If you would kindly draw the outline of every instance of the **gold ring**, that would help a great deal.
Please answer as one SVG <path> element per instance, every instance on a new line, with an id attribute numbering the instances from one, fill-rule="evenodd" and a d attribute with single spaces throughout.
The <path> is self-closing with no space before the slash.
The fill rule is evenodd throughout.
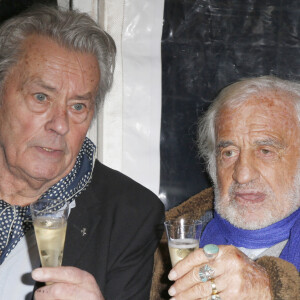
<path id="1" fill-rule="evenodd" d="M 212 295 L 217 295 L 218 293 L 217 288 L 216 290 L 216 285 L 213 279 L 210 280 L 212 289 Z"/>

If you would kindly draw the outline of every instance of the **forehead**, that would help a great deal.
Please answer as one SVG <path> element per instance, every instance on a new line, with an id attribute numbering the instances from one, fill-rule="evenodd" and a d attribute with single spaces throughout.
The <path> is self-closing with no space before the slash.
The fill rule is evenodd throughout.
<path id="1" fill-rule="evenodd" d="M 30 35 L 23 42 L 21 50 L 21 56 L 17 65 L 18 71 L 23 73 L 23 76 L 27 77 L 35 73 L 40 75 L 47 76 L 47 72 L 56 73 L 60 75 L 63 73 L 68 73 L 69 78 L 81 77 L 81 79 L 85 78 L 89 84 L 98 84 L 100 73 L 97 57 L 92 54 L 71 50 L 59 45 L 59 44 L 50 38 L 38 35 Z M 21 69 L 19 68 L 21 64 Z"/>
<path id="2" fill-rule="evenodd" d="M 295 108 L 292 101 L 288 96 L 283 94 L 266 93 L 263 95 L 256 95 L 251 97 L 243 103 L 236 107 L 232 106 L 225 106 L 219 113 L 216 119 L 216 129 L 217 139 L 224 138 L 229 138 L 236 135 L 240 136 L 252 134 L 254 136 L 263 134 L 284 137 L 298 134 L 299 128 L 299 124 Z"/>

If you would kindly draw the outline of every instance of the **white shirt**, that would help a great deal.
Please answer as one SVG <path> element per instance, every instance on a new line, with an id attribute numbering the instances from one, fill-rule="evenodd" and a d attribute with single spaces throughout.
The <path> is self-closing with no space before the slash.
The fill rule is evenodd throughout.
<path id="1" fill-rule="evenodd" d="M 40 260 L 35 237 L 34 230 L 30 230 L 19 242 L 0 266 L 0 300 L 32 300 L 32 294 L 35 282 L 31 276 L 31 272 L 36 268 L 40 267 Z M 75 201 L 72 201 L 69 207 L 70 210 L 76 206 Z"/>
<path id="2" fill-rule="evenodd" d="M 40 266 L 40 261 L 35 237 L 34 230 L 30 230 L 18 243 L 8 256 L 0 266 L 0 300 L 28 300 L 32 298 L 32 293 L 35 283 L 31 276 L 31 271 L 36 268 Z"/>
<path id="3" fill-rule="evenodd" d="M 238 247 L 239 251 L 240 250 L 250 258 L 250 259 L 255 260 L 263 256 L 270 256 L 279 257 L 288 240 L 285 240 L 276 244 L 271 247 L 267 248 L 253 249 L 249 249 L 242 247 Z"/>

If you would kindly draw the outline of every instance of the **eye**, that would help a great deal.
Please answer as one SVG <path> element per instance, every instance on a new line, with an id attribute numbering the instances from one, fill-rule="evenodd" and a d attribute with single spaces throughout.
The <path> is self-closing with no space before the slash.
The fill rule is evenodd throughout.
<path id="1" fill-rule="evenodd" d="M 45 102 L 47 100 L 47 96 L 45 94 L 41 93 L 38 93 L 33 96 L 40 102 Z"/>
<path id="2" fill-rule="evenodd" d="M 84 109 L 85 105 L 81 103 L 77 103 L 73 105 L 73 108 L 77 111 L 82 111 Z"/>
<path id="3" fill-rule="evenodd" d="M 265 155 L 269 154 L 271 151 L 268 149 L 261 149 L 261 152 Z"/>
<path id="4" fill-rule="evenodd" d="M 232 150 L 227 150 L 223 151 L 223 156 L 228 157 L 226 158 L 231 157 L 234 155 L 234 151 Z"/>
<path id="5" fill-rule="evenodd" d="M 233 152 L 234 151 L 229 150 L 228 151 L 224 151 L 224 155 L 228 157 L 232 156 Z"/>

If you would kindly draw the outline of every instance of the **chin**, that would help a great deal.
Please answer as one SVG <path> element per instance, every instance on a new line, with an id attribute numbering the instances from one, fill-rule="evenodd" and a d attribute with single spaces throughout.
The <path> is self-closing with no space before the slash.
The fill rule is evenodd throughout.
<path id="1" fill-rule="evenodd" d="M 215 205 L 215 209 L 221 217 L 225 219 L 236 227 L 249 230 L 255 230 L 264 228 L 277 222 L 287 217 L 295 211 L 297 210 L 297 206 L 292 206 L 287 210 L 283 210 L 282 207 L 271 207 L 268 205 L 257 207 L 242 206 L 233 201 L 228 203 L 216 198 Z"/>
<path id="2" fill-rule="evenodd" d="M 32 178 L 38 181 L 52 181 L 56 179 L 56 177 L 58 182 L 60 178 L 59 173 L 59 171 L 52 168 L 45 168 L 43 167 L 41 168 L 29 171 L 27 174 Z"/>
<path id="3" fill-rule="evenodd" d="M 220 216 L 225 219 L 229 222 L 236 227 L 243 229 L 251 230 L 255 230 L 264 228 L 278 221 L 278 217 L 277 219 L 274 215 L 278 215 L 278 212 L 274 214 L 274 208 L 271 209 L 263 203 L 250 205 L 243 205 L 238 202 L 234 199 L 228 196 L 220 196 L 220 193 L 215 191 L 215 209 Z"/>
<path id="4" fill-rule="evenodd" d="M 220 216 L 228 221 L 236 227 L 249 230 L 255 230 L 264 228 L 276 222 L 275 218 L 269 210 L 262 209 L 259 214 L 253 210 L 249 211 L 248 208 L 238 208 L 234 205 L 230 205 L 226 207 L 216 204 L 216 210 Z"/>
<path id="5" fill-rule="evenodd" d="M 216 183 L 214 187 L 215 197 L 215 209 L 220 216 L 225 219 L 233 225 L 239 228 L 250 230 L 255 230 L 264 228 L 277 222 L 287 217 L 299 208 L 300 188 L 298 184 L 299 180 L 295 180 L 293 188 L 288 189 L 288 192 L 284 193 L 277 197 L 276 196 L 272 189 L 267 186 L 260 187 L 265 191 L 266 197 L 262 203 L 250 203 L 246 204 L 235 200 L 234 190 L 234 186 L 231 186 L 229 192 L 222 194 Z"/>

